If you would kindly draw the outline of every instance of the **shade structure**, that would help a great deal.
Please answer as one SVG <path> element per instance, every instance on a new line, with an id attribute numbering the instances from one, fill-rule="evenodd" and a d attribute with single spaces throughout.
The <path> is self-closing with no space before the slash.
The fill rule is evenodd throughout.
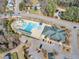
<path id="1" fill-rule="evenodd" d="M 66 32 L 65 32 L 62 30 L 56 30 L 55 33 L 51 33 L 53 34 L 49 37 L 55 40 L 64 42 L 66 38 Z"/>
<path id="2" fill-rule="evenodd" d="M 52 27 L 46 26 L 44 29 L 43 33 L 41 34 L 43 34 L 47 37 L 49 37 L 49 38 L 57 41 L 61 41 L 64 42 L 66 38 L 67 33 L 65 31 L 53 26 Z"/>

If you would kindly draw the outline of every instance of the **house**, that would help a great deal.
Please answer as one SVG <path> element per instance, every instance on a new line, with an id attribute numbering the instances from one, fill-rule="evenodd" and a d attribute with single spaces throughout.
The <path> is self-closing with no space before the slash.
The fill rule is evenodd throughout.
<path id="1" fill-rule="evenodd" d="M 10 10 L 13 10 L 14 8 L 14 0 L 8 0 L 7 8 Z"/>
<path id="2" fill-rule="evenodd" d="M 40 7 L 40 3 L 38 3 L 34 5 L 33 6 L 32 8 L 36 10 L 40 10 L 41 6 Z"/>

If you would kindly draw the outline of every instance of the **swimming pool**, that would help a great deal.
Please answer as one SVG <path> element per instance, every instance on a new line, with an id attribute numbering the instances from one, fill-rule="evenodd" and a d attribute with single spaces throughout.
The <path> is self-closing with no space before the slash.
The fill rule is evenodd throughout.
<path id="1" fill-rule="evenodd" d="M 27 32 L 30 32 L 34 29 L 36 29 L 40 27 L 41 25 L 38 23 L 31 23 L 33 22 L 26 23 L 24 22 L 22 26 L 23 30 Z"/>

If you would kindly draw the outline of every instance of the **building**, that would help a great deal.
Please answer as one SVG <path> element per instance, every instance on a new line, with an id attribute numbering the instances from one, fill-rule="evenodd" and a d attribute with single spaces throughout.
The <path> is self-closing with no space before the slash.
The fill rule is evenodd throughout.
<path id="1" fill-rule="evenodd" d="M 13 10 L 14 8 L 14 0 L 8 0 L 7 8 L 10 10 Z"/>

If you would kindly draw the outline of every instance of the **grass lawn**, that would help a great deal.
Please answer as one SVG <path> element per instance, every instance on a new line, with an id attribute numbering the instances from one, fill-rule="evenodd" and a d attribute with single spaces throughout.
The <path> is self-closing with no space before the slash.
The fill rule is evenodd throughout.
<path id="1" fill-rule="evenodd" d="M 18 59 L 18 55 L 17 52 L 13 52 L 15 53 L 12 53 L 11 57 L 13 58 L 11 59 Z"/>
<path id="2" fill-rule="evenodd" d="M 30 9 L 32 10 L 29 11 L 34 14 L 38 14 L 39 12 L 39 10 Z"/>

